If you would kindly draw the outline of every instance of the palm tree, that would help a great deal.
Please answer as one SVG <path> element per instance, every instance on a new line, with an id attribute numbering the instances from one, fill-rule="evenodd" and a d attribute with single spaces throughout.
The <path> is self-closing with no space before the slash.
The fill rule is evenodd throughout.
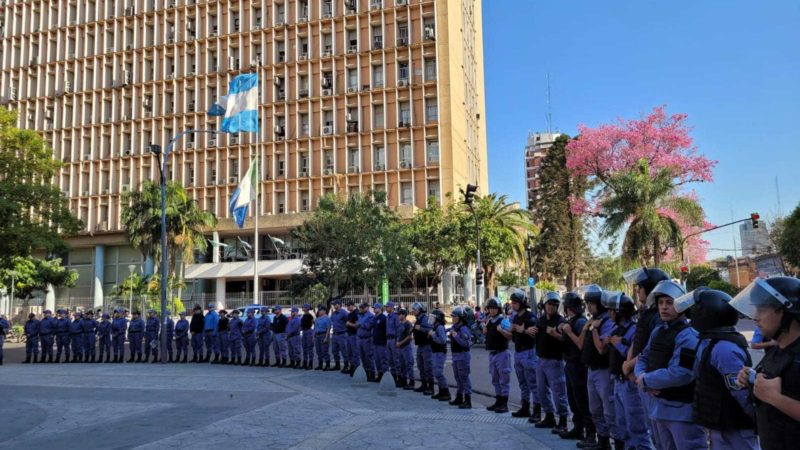
<path id="1" fill-rule="evenodd" d="M 216 226 L 217 220 L 212 213 L 201 210 L 195 200 L 189 198 L 179 182 L 171 181 L 166 186 L 167 245 L 169 253 L 167 263 L 168 273 L 174 276 L 177 256 L 181 255 L 183 263 L 192 263 L 195 250 L 204 251 L 208 245 L 203 232 Z M 151 256 L 155 262 L 160 264 L 161 260 L 160 238 L 161 234 L 161 215 L 160 184 L 148 180 L 143 183 L 140 191 L 131 191 L 122 195 L 123 208 L 121 214 L 121 221 L 127 237 L 133 247 L 138 249 L 144 257 Z"/>
<path id="2" fill-rule="evenodd" d="M 602 217 L 606 218 L 600 234 L 602 238 L 615 237 L 627 226 L 622 246 L 623 257 L 627 262 L 637 261 L 644 265 L 651 261 L 657 266 L 669 249 L 679 249 L 682 238 L 682 225 L 703 225 L 703 210 L 695 199 L 678 195 L 672 172 L 667 169 L 661 169 L 652 173 L 646 160 L 642 160 L 630 172 L 617 174 L 607 181 L 606 198 L 601 201 Z"/>

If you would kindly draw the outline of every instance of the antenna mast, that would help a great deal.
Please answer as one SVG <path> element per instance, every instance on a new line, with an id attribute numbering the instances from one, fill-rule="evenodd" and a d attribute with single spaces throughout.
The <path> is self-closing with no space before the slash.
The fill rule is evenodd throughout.
<path id="1" fill-rule="evenodd" d="M 547 131 L 549 134 L 552 133 L 552 121 L 551 100 L 550 77 L 550 75 L 548 72 L 546 76 L 547 86 L 547 99 L 546 97 L 547 105 L 546 121 L 547 127 Z"/>

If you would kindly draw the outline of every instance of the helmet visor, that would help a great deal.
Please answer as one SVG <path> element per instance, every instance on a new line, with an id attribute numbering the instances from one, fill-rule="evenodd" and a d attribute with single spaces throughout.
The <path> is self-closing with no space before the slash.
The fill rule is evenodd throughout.
<path id="1" fill-rule="evenodd" d="M 657 296 L 668 296 L 674 299 L 676 299 L 686 293 L 685 289 L 679 284 L 670 280 L 664 280 L 659 282 L 647 298 L 647 305 L 650 306 L 656 304 Z"/>
<path id="2" fill-rule="evenodd" d="M 603 294 L 601 298 L 601 304 L 605 307 L 609 309 L 619 309 L 620 299 L 622 292 L 618 291 L 603 291 Z"/>
<path id="3" fill-rule="evenodd" d="M 753 318 L 757 306 L 770 306 L 779 307 L 783 306 L 787 307 L 792 305 L 786 297 L 776 290 L 763 279 L 759 278 L 754 281 L 733 298 L 730 304 L 741 313 L 748 317 Z"/>
<path id="4" fill-rule="evenodd" d="M 647 280 L 648 276 L 647 272 L 645 268 L 637 268 L 624 272 L 622 276 L 626 283 L 633 285 L 639 284 Z"/>
<path id="5" fill-rule="evenodd" d="M 696 296 L 697 290 L 693 290 L 674 299 L 673 305 L 678 313 L 681 314 L 691 308 L 696 302 Z"/>
<path id="6" fill-rule="evenodd" d="M 586 294 L 598 293 L 602 293 L 603 289 L 599 285 L 595 284 L 589 284 L 591 285 L 580 286 L 575 290 L 578 295 L 585 299 Z"/>

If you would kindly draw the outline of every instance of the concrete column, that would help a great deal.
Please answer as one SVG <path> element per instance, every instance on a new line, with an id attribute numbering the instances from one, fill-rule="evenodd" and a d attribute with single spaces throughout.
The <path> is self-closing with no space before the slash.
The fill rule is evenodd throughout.
<path id="1" fill-rule="evenodd" d="M 144 261 L 143 266 L 143 272 L 145 276 L 153 275 L 154 273 L 154 262 L 152 257 L 151 256 L 147 256 Z"/>
<path id="2" fill-rule="evenodd" d="M 212 251 L 213 249 L 212 258 L 212 262 L 215 263 L 220 263 L 220 248 L 218 247 L 214 247 L 212 244 Z M 220 242 L 219 237 L 219 235 L 217 231 L 213 231 L 212 236 L 212 241 L 216 242 Z"/>
<path id="3" fill-rule="evenodd" d="M 47 290 L 45 298 L 45 309 L 48 309 L 53 312 L 53 317 L 55 317 L 55 289 L 53 285 L 48 283 L 46 287 Z"/>
<path id="4" fill-rule="evenodd" d="M 104 296 L 103 294 L 104 272 L 104 254 L 105 246 L 101 245 L 95 246 L 94 269 L 94 276 L 93 305 L 95 309 L 103 306 L 103 300 Z"/>
<path id="5" fill-rule="evenodd" d="M 222 278 L 216 278 L 216 289 L 215 300 L 217 309 L 222 309 L 225 307 L 226 289 L 226 279 Z"/>

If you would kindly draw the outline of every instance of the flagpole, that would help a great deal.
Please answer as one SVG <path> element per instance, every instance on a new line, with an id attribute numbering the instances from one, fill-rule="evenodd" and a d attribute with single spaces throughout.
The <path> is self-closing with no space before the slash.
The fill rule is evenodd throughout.
<path id="1" fill-rule="evenodd" d="M 260 199 L 259 195 L 260 189 L 260 174 L 259 170 L 260 160 L 260 144 L 261 124 L 258 120 L 258 130 L 256 134 L 255 169 L 256 186 L 255 191 L 254 224 L 254 273 L 253 304 L 260 304 L 259 299 L 259 287 L 258 271 L 259 249 L 259 243 L 258 224 L 260 212 Z M 260 117 L 260 103 L 257 108 L 259 108 L 257 117 Z M 260 78 L 258 82 L 260 90 Z"/>

